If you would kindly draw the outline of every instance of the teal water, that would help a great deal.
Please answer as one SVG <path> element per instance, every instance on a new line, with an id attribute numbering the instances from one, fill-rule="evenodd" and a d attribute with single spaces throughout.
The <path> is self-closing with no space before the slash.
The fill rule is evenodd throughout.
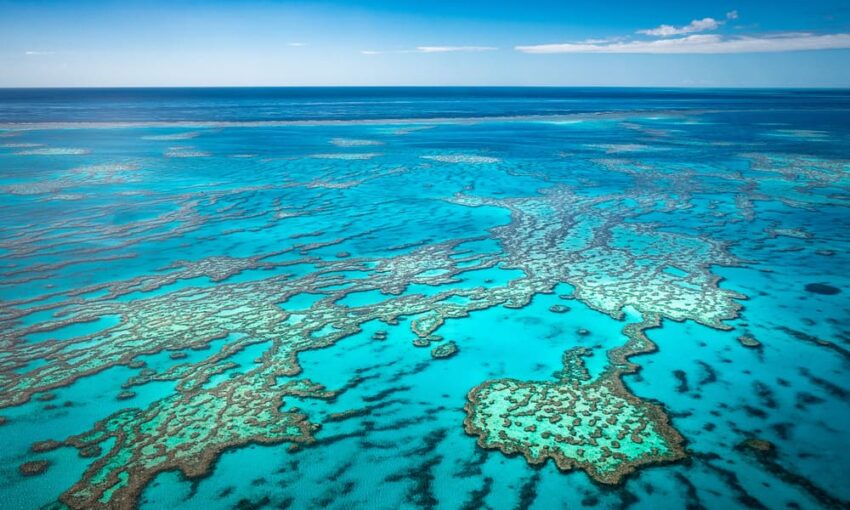
<path id="1" fill-rule="evenodd" d="M 0 91 L 0 508 L 32 508 L 847 508 L 850 503 L 847 421 L 850 417 L 850 259 L 850 95 L 841 91 L 715 91 L 512 89 L 235 90 L 193 91 Z"/>

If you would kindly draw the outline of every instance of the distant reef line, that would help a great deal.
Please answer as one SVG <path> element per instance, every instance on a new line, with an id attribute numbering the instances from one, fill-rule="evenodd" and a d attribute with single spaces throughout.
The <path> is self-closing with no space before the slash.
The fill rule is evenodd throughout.
<path id="1" fill-rule="evenodd" d="M 420 117 L 357 119 L 318 119 L 241 121 L 237 120 L 213 121 L 189 120 L 147 121 L 55 121 L 33 122 L 0 122 L 0 130 L 17 131 L 53 129 L 99 129 L 122 128 L 163 128 L 176 127 L 191 128 L 256 127 L 301 126 L 368 125 L 442 124 L 455 124 L 510 121 L 549 122 L 631 118 L 646 116 L 675 116 L 698 115 L 725 112 L 730 110 L 682 109 L 654 110 L 641 110 L 593 112 L 541 115 L 508 115 L 441 117 Z M 759 110 L 735 109 L 741 112 Z"/>

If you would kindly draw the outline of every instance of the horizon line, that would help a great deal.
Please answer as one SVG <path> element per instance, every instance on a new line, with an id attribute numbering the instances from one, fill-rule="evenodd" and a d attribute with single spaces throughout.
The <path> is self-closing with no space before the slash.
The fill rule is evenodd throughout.
<path id="1" fill-rule="evenodd" d="M 850 84 L 841 86 L 790 86 L 774 85 L 768 86 L 746 85 L 665 85 L 650 86 L 644 85 L 154 85 L 150 86 L 142 85 L 131 85 L 109 86 L 98 85 L 88 86 L 0 86 L 0 91 L 17 90 L 103 90 L 182 89 L 331 89 L 335 88 L 346 89 L 395 89 L 412 88 L 435 89 L 459 89 L 463 88 L 472 89 L 639 89 L 722 90 L 850 90 Z"/>

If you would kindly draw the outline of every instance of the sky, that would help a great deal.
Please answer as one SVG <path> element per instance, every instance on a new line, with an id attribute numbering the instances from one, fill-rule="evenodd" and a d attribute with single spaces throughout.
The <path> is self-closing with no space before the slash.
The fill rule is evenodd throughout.
<path id="1" fill-rule="evenodd" d="M 577 0 L 458 0 L 238 1 L 132 0 L 24 1 L 0 0 L 0 87 L 257 86 L 481 85 L 487 86 L 804 87 L 850 87 L 850 0 L 621 1 Z"/>

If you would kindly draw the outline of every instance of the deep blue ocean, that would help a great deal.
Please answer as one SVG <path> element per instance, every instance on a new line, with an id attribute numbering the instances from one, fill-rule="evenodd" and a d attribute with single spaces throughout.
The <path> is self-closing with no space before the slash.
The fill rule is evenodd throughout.
<path id="1" fill-rule="evenodd" d="M 716 89 L 468 87 L 292 87 L 288 88 L 158 88 L 136 89 L 0 89 L 0 122 L 153 122 L 157 121 L 252 122 L 338 120 L 465 118 L 544 116 L 592 113 L 673 110 L 749 110 L 756 112 L 787 110 L 798 112 L 829 110 L 846 113 L 850 107 L 850 90 Z"/>
<path id="2" fill-rule="evenodd" d="M 765 508 L 850 508 L 850 227 L 850 90 L 527 88 L 188 88 L 184 89 L 4 89 L 0 99 L 0 508 L 143 509 L 324 508 L 344 509 Z"/>

